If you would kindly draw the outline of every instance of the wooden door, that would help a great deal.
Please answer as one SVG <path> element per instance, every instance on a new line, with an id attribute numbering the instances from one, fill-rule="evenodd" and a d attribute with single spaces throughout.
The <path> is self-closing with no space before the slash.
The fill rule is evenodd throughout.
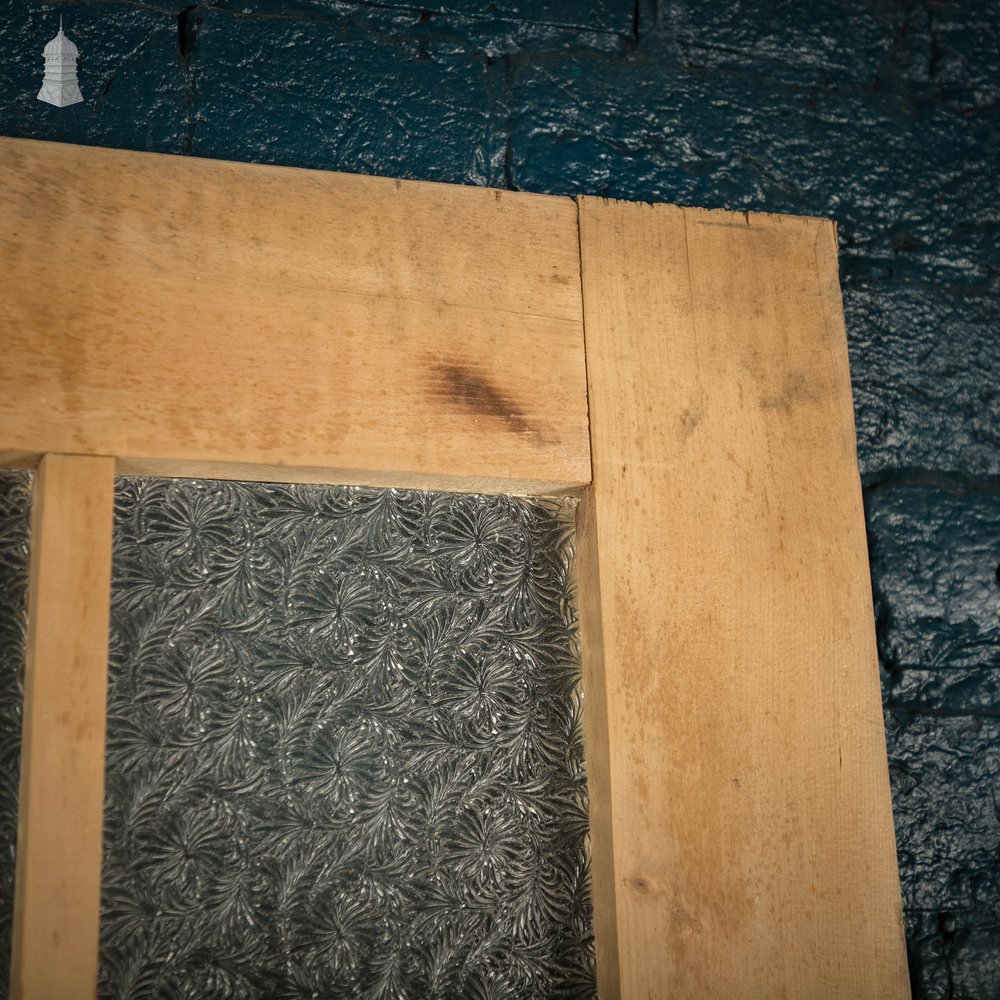
<path id="1" fill-rule="evenodd" d="M 12 988 L 15 998 L 94 997 L 98 957 L 104 709 L 113 476 L 114 472 L 581 497 L 578 538 L 594 901 L 600 997 L 907 997 L 908 987 L 835 233 L 829 221 L 534 195 L 1 139 L 0 462 L 36 467 Z"/>

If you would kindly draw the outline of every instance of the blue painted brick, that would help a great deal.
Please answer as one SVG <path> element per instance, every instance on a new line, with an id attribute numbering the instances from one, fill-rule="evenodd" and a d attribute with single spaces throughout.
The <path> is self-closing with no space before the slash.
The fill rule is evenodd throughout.
<path id="1" fill-rule="evenodd" d="M 729 0 L 708 4 L 686 0 L 517 0 L 356 3 L 339 0 L 219 0 L 198 4 L 84 0 L 41 5 L 15 0 L 0 21 L 0 134 L 463 183 L 828 216 L 838 222 L 862 470 L 873 487 L 866 492 L 886 698 L 893 707 L 887 729 L 915 997 L 969 1000 L 1000 995 L 1000 833 L 997 828 L 998 731 L 997 477 L 1000 473 L 1000 135 L 995 118 L 1000 96 L 1000 8 L 995 4 Z M 42 46 L 55 32 L 59 10 L 79 50 L 83 105 L 58 110 L 35 100 L 42 73 Z"/>
<path id="2" fill-rule="evenodd" d="M 652 51 L 673 54 L 683 66 L 756 79 L 761 77 L 814 86 L 859 88 L 872 84 L 890 53 L 896 36 L 920 16 L 902 4 L 880 5 L 851 0 L 840 3 L 803 4 L 794 0 L 723 0 L 709 4 L 682 0 L 666 0 L 654 5 L 646 22 L 650 30 L 640 43 Z"/>
<path id="3" fill-rule="evenodd" d="M 1000 719 L 989 716 L 943 717 L 925 714 L 890 713 L 887 718 L 890 766 L 913 993 L 919 1000 L 940 1000 L 945 997 L 983 1000 L 1000 995 L 1000 823 L 995 796 L 1000 782 Z"/>
<path id="4" fill-rule="evenodd" d="M 190 65 L 197 94 L 197 120 L 191 134 L 190 151 L 198 155 L 353 172 L 477 184 L 498 184 L 502 174 L 504 139 L 497 133 L 507 115 L 490 104 L 490 66 L 486 57 L 466 53 L 456 45 L 401 30 L 394 38 L 358 28 L 353 22 L 334 15 L 306 20 L 254 16 L 240 17 L 222 10 L 200 9 L 195 12 Z"/>
<path id="5" fill-rule="evenodd" d="M 447 15 L 461 15 L 478 20 L 489 19 L 496 21 L 508 20 L 524 22 L 529 25 L 550 26 L 586 32 L 606 32 L 628 35 L 633 31 L 633 4 L 627 0 L 532 0 L 496 0 L 484 3 L 479 0 L 432 0 L 420 5 L 421 10 Z"/>
<path id="6" fill-rule="evenodd" d="M 1000 482 L 995 487 L 955 493 L 931 486 L 880 486 L 865 491 L 884 693 L 888 704 L 914 711 L 1000 713 Z"/>
<path id="7" fill-rule="evenodd" d="M 178 54 L 176 18 L 171 11 L 121 3 L 83 2 L 55 5 L 11 4 L 0 18 L 0 134 L 12 136 L 169 153 L 181 153 L 188 107 L 189 84 Z M 63 16 L 65 33 L 79 48 L 78 77 L 85 102 L 59 109 L 36 99 L 44 71 L 43 47 L 58 31 L 60 12 Z"/>
<path id="8" fill-rule="evenodd" d="M 1000 360 L 997 333 L 1000 328 L 1000 294 L 943 285 L 871 281 L 844 286 L 844 301 L 851 359 L 861 468 L 866 475 L 877 476 L 881 470 L 919 468 L 979 476 L 1000 475 Z"/>

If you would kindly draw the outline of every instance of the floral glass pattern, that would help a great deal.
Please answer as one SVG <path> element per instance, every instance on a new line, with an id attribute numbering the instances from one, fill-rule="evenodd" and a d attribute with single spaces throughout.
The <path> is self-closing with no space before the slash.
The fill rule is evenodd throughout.
<path id="1" fill-rule="evenodd" d="M 128 478 L 117 485 L 108 720 L 100 996 L 110 998 L 503 998 L 591 997 L 595 994 L 586 788 L 581 735 L 581 699 L 572 580 L 572 501 L 434 494 L 357 488 L 268 485 Z"/>
<path id="2" fill-rule="evenodd" d="M 0 996 L 8 997 L 13 906 L 23 697 L 22 692 L 25 652 L 25 636 L 29 557 L 29 538 L 32 476 L 30 472 L 19 470 L 0 470 Z"/>

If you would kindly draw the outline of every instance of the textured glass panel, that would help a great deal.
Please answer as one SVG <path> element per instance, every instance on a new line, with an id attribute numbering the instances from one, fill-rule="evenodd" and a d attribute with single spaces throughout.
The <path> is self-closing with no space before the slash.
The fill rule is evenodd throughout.
<path id="1" fill-rule="evenodd" d="M 571 585 L 571 502 L 342 488 L 122 479 L 117 488 L 110 676 L 100 992 L 103 997 L 521 998 L 588 997 L 594 994 L 586 787 L 581 744 L 581 697 Z"/>
<path id="2" fill-rule="evenodd" d="M 13 905 L 22 708 L 22 684 L 25 650 L 25 632 L 29 555 L 28 549 L 32 476 L 28 471 L 0 470 L 0 998 L 8 995 L 11 928 Z"/>

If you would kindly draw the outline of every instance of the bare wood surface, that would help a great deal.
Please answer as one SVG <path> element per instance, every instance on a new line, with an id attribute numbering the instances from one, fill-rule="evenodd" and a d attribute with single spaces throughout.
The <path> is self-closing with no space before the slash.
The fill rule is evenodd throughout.
<path id="1" fill-rule="evenodd" d="M 576 554 L 577 598 L 580 628 L 582 678 L 585 702 L 583 721 L 589 801 L 589 820 L 595 952 L 599 1000 L 617 1000 L 621 998 L 615 868 L 608 718 L 609 693 L 605 683 L 607 677 L 603 656 L 600 574 L 594 490 L 586 490 L 577 507 L 576 526 Z"/>
<path id="2" fill-rule="evenodd" d="M 3 138 L 0 142 L 0 348 L 0 451 L 21 463 L 48 451 L 117 455 L 123 472 L 542 493 L 572 492 L 590 480 L 576 209 L 571 199 Z"/>
<path id="3" fill-rule="evenodd" d="M 109 458 L 48 455 L 43 458 L 34 484 L 24 705 L 10 996 L 16 1000 L 92 1000 L 96 993 L 98 959 L 107 661 L 110 594 L 114 460 Z"/>
<path id="4" fill-rule="evenodd" d="M 909 996 L 852 406 L 833 226 L 823 221 L 611 203 L 587 197 L 580 206 L 593 465 L 593 526 L 597 549 L 580 587 L 600 589 L 600 621 L 584 628 L 603 637 L 603 650 L 585 642 L 585 664 L 597 657 L 607 696 L 607 735 L 614 892 L 595 883 L 595 908 L 615 907 L 622 998 L 894 998 Z M 613 997 L 618 987 L 605 968 L 600 987 Z"/>

